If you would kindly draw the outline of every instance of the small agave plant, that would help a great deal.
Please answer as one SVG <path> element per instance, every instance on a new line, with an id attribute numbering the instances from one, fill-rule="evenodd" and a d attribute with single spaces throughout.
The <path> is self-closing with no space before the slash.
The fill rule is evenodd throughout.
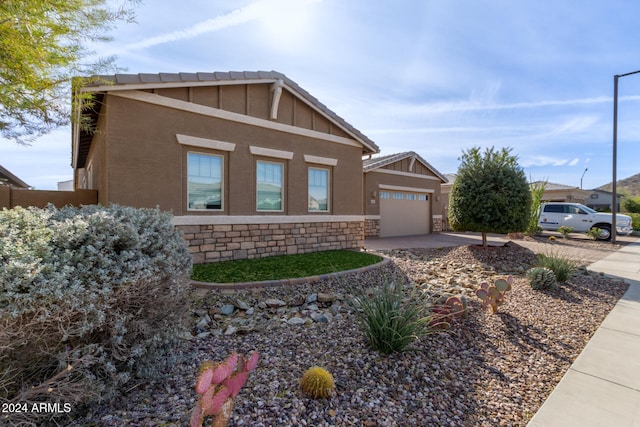
<path id="1" fill-rule="evenodd" d="M 189 427 L 202 427 L 205 416 L 213 416 L 212 427 L 225 427 L 231 415 L 236 397 L 247 380 L 249 373 L 255 369 L 258 363 L 259 356 L 258 352 L 253 352 L 247 360 L 237 353 L 230 354 L 223 362 L 218 363 L 211 361 L 206 361 L 201 364 L 195 388 L 200 397 L 192 412 Z"/>
<path id="2" fill-rule="evenodd" d="M 480 288 L 476 290 L 476 294 L 483 302 L 483 307 L 491 307 L 492 313 L 496 313 L 499 305 L 503 304 L 505 299 L 505 295 L 507 291 L 511 290 L 511 285 L 513 281 L 512 275 L 505 279 L 500 279 L 496 280 L 495 284 L 491 285 L 486 282 L 481 283 Z"/>

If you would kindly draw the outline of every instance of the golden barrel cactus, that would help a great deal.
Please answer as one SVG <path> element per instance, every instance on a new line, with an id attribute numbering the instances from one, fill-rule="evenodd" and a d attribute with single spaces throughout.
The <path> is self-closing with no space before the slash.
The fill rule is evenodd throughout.
<path id="1" fill-rule="evenodd" d="M 317 399 L 329 397 L 334 388 L 334 381 L 332 376 L 326 369 L 316 366 L 314 366 L 306 371 L 300 381 L 300 385 L 303 392 L 310 397 Z"/>

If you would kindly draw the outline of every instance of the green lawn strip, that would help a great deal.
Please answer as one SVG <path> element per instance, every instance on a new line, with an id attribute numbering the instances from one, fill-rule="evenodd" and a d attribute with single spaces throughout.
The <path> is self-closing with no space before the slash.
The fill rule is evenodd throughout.
<path id="1" fill-rule="evenodd" d="M 381 261 L 381 257 L 373 254 L 343 250 L 334 250 L 302 254 L 270 257 L 203 264 L 197 264 L 193 266 L 192 279 L 198 281 L 216 283 L 233 283 L 272 280 L 287 279 L 312 276 L 354 269 L 374 264 Z"/>

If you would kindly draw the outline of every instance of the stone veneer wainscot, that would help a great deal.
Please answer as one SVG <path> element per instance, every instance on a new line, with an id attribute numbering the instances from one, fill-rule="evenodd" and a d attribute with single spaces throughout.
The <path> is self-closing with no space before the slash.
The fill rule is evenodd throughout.
<path id="1" fill-rule="evenodd" d="M 255 217 L 252 221 L 230 224 L 219 223 L 209 224 L 187 224 L 206 217 L 176 217 L 173 221 L 177 228 L 183 232 L 183 237 L 187 243 L 195 264 L 210 262 L 245 259 L 342 249 L 358 249 L 364 246 L 364 219 L 359 216 L 339 218 L 327 217 L 299 222 L 265 222 L 266 217 Z M 234 218 L 235 222 L 242 218 Z"/>

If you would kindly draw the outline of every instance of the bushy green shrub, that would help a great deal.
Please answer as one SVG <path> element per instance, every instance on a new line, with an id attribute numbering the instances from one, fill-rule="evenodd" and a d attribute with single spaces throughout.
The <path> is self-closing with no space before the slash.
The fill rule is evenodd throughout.
<path id="1" fill-rule="evenodd" d="M 576 262 L 558 253 L 548 253 L 546 254 L 537 254 L 537 265 L 553 271 L 558 282 L 564 282 L 570 278 L 577 269 L 577 265 Z"/>
<path id="2" fill-rule="evenodd" d="M 628 213 L 629 217 L 630 215 L 632 219 L 632 226 L 633 230 L 638 231 L 640 231 L 640 213 Z"/>
<path id="3" fill-rule="evenodd" d="M 560 226 L 557 230 L 561 234 L 564 239 L 567 239 L 569 234 L 574 231 L 573 227 L 562 225 L 564 226 Z"/>
<path id="4" fill-rule="evenodd" d="M 109 398 L 142 369 L 149 369 L 149 362 L 160 352 L 168 348 L 183 327 L 188 301 L 188 278 L 191 268 L 191 257 L 180 234 L 170 223 L 170 215 L 155 209 L 138 209 L 116 206 L 106 208 L 95 206 L 56 208 L 51 206 L 45 209 L 21 208 L 0 211 L 0 402 L 40 402 L 85 403 Z M 28 420 L 33 423 L 37 415 L 28 413 Z M 21 420 L 17 414 L 10 422 L 17 423 Z"/>
<path id="5" fill-rule="evenodd" d="M 498 150 L 487 148 L 482 154 L 480 147 L 473 147 L 463 153 L 458 171 L 450 193 L 449 224 L 454 231 L 479 231 L 482 235 L 482 246 L 487 246 L 487 233 L 509 233 L 525 231 L 530 220 L 532 199 L 531 192 L 522 168 L 517 164 L 517 156 L 511 155 L 511 149 L 505 148 Z"/>
<path id="6" fill-rule="evenodd" d="M 363 294 L 353 298 L 353 303 L 356 315 L 371 347 L 384 354 L 402 351 L 416 339 L 429 333 L 432 319 L 429 309 L 432 304 L 419 294 L 413 284 L 403 284 L 401 280 L 387 279 L 382 285 L 374 290 L 372 295 Z"/>
<path id="7" fill-rule="evenodd" d="M 600 237 L 602 233 L 602 231 L 601 229 L 596 227 L 591 227 L 586 233 L 589 238 L 593 240 L 598 240 Z"/>

